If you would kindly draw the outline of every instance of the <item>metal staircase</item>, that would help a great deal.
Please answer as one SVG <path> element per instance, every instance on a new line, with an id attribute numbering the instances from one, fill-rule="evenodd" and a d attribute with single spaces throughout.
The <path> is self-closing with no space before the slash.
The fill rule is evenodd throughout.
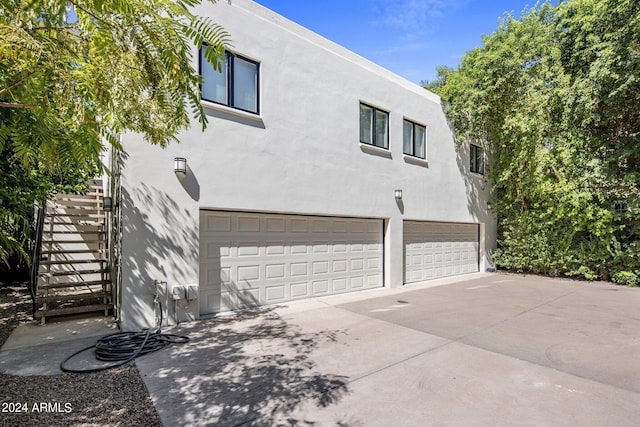
<path id="1" fill-rule="evenodd" d="M 94 312 L 104 312 L 105 317 L 113 309 L 111 283 L 109 275 L 107 229 L 105 213 L 102 208 L 103 192 L 101 184 L 97 181 L 85 195 L 57 195 L 54 200 L 47 201 L 43 216 L 42 235 L 37 282 L 35 293 L 36 302 L 34 316 L 44 324 L 48 317 Z"/>

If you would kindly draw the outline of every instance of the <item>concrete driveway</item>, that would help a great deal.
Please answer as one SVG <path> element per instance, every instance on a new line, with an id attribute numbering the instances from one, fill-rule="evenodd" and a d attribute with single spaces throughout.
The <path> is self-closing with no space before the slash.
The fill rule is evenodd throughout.
<path id="1" fill-rule="evenodd" d="M 536 426 L 640 426 L 640 289 L 505 274 L 476 274 L 462 279 L 328 298 L 186 324 L 180 330 L 191 337 L 190 343 L 140 358 L 137 363 L 165 426 L 197 425 L 434 426 L 452 425 L 471 426 L 527 425 Z"/>

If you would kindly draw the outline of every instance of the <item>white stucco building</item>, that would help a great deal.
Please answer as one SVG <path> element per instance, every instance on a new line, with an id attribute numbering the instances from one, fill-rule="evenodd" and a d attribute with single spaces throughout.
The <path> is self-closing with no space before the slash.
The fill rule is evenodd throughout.
<path id="1" fill-rule="evenodd" d="M 210 122 L 204 133 L 196 122 L 192 129 L 179 135 L 180 143 L 163 149 L 144 143 L 138 135 L 123 135 L 124 152 L 121 179 L 121 271 L 119 307 L 123 330 L 154 325 L 154 280 L 167 282 L 159 297 L 173 322 L 214 313 L 260 304 L 269 304 L 382 287 L 396 287 L 446 276 L 482 271 L 491 266 L 490 255 L 496 239 L 495 217 L 487 210 L 488 192 L 484 189 L 482 151 L 466 146 L 457 150 L 439 97 L 249 0 L 200 5 L 197 12 L 222 25 L 231 35 L 233 46 L 228 55 L 223 75 L 195 56 L 205 80 L 202 98 Z M 186 174 L 174 172 L 174 158 L 186 158 Z M 177 285 L 176 299 L 169 298 Z M 184 285 L 194 285 L 186 293 Z"/>

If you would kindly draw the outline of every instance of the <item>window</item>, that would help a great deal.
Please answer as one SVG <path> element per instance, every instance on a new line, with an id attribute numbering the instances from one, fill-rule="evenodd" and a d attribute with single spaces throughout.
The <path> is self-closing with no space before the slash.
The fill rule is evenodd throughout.
<path id="1" fill-rule="evenodd" d="M 376 146 L 381 148 L 388 149 L 389 143 L 389 131 L 388 120 L 389 114 L 386 112 L 364 104 L 360 104 L 360 142 L 366 144 Z"/>
<path id="2" fill-rule="evenodd" d="M 403 125 L 403 149 L 405 154 L 423 159 L 426 159 L 426 146 L 425 142 L 426 128 L 423 126 L 415 123 L 408 120 L 404 120 Z"/>
<path id="3" fill-rule="evenodd" d="M 470 147 L 470 171 L 474 173 L 484 174 L 484 157 L 483 150 L 481 147 L 471 144 Z"/>
<path id="4" fill-rule="evenodd" d="M 221 65 L 221 71 L 215 70 L 204 58 L 204 46 L 200 51 L 200 72 L 203 78 L 202 90 L 202 99 L 252 113 L 259 114 L 259 63 L 247 59 L 229 52 L 226 53 L 224 61 Z"/>
<path id="5" fill-rule="evenodd" d="M 627 202 L 623 201 L 616 201 L 613 205 L 613 210 L 617 213 L 624 213 L 628 211 L 629 210 Z"/>

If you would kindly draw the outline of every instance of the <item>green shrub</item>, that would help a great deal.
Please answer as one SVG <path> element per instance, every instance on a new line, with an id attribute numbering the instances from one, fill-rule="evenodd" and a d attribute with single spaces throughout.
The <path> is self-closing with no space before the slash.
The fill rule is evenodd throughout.
<path id="1" fill-rule="evenodd" d="M 629 271 L 621 271 L 614 274 L 612 278 L 613 282 L 621 285 L 625 285 L 633 287 L 637 287 L 640 283 L 640 279 L 639 275 L 633 272 Z"/>

